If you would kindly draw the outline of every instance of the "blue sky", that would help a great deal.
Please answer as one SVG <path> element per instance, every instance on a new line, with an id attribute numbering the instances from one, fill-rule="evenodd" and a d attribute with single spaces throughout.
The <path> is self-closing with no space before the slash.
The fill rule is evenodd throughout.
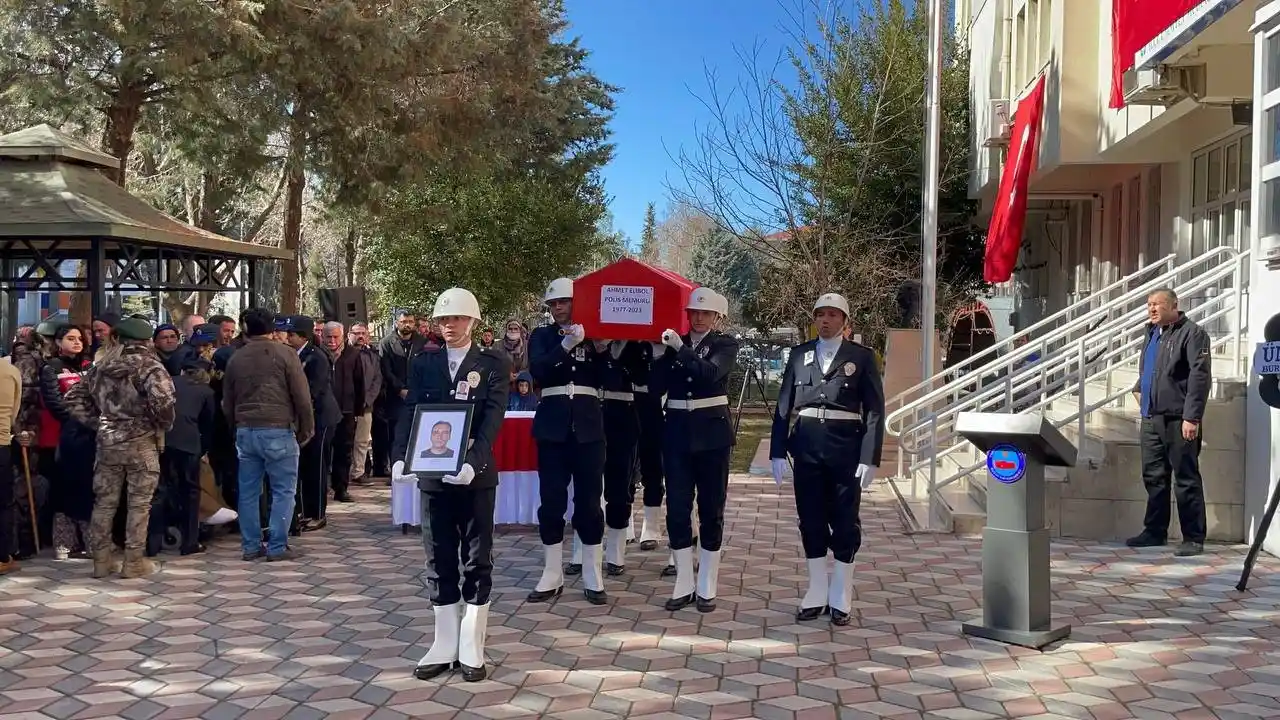
<path id="1" fill-rule="evenodd" d="M 725 91 L 737 83 L 743 68 L 734 46 L 748 53 L 756 42 L 763 42 L 763 57 L 771 60 L 789 44 L 786 30 L 794 0 L 566 0 L 572 35 L 580 36 L 585 47 L 591 51 L 590 66 L 604 80 L 622 87 L 612 128 L 617 149 L 614 159 L 604 172 L 616 228 L 638 242 L 647 203 L 656 202 L 660 219 L 667 204 L 667 182 L 681 183 L 677 159 L 680 147 L 696 148 L 697 127 L 710 119 L 699 97 L 708 97 L 707 68 L 716 70 L 718 83 Z"/>

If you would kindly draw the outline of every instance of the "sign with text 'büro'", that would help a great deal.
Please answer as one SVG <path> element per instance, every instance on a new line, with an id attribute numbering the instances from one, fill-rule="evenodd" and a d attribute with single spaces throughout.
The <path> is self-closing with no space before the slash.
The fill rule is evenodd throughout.
<path id="1" fill-rule="evenodd" d="M 1258 345 L 1254 355 L 1253 370 L 1254 375 L 1273 375 L 1280 374 L 1280 342 L 1267 342 Z"/>
<path id="2" fill-rule="evenodd" d="M 602 323 L 636 325 L 650 325 L 653 321 L 654 288 L 650 286 L 606 285 L 601 288 L 600 319 Z"/>

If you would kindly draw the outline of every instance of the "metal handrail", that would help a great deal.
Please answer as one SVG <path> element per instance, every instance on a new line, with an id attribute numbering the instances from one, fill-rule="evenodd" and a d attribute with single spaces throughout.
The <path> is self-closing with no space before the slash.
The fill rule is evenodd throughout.
<path id="1" fill-rule="evenodd" d="M 1031 366 L 1013 370 L 1006 374 L 1003 382 L 970 392 L 898 430 L 899 447 L 914 453 L 922 447 L 914 442 L 914 433 L 926 424 L 935 425 L 940 421 L 944 423 L 953 415 L 964 410 L 981 409 L 985 402 L 1003 392 L 1011 406 L 1015 395 L 1014 385 L 1019 385 L 1024 378 L 1034 376 L 1040 378 L 1061 370 L 1057 365 L 1075 362 L 1075 346 L 1082 354 L 1089 345 L 1095 346 L 1106 343 L 1109 347 L 1117 333 L 1128 333 L 1144 324 L 1145 309 L 1135 308 L 1119 315 L 1113 316 L 1090 330 L 1089 337 L 1078 338 L 1077 342 L 1053 354 L 1047 354 Z M 1181 288 L 1183 293 L 1189 294 L 1208 289 L 1239 269 L 1235 264 L 1223 263 L 1207 273 L 1201 274 Z M 1210 299 L 1187 313 L 1194 317 L 1199 315 L 1201 309 L 1214 305 L 1227 298 L 1238 299 L 1240 289 L 1236 288 Z M 988 373 L 977 373 L 978 379 L 968 376 L 952 381 L 949 386 L 969 387 Z M 1099 357 L 1085 358 L 1089 365 L 1098 363 Z M 1026 352 L 1007 360 L 1021 362 Z M 1051 338 L 1052 334 L 1043 339 L 1046 344 Z M 1107 353 L 1105 347 L 1100 354 Z"/>
<path id="2" fill-rule="evenodd" d="M 1045 395 L 1037 402 L 1027 407 L 1025 411 L 1032 411 L 1043 408 L 1075 391 L 1080 399 L 1080 406 L 1075 413 L 1054 422 L 1055 428 L 1075 423 L 1083 426 L 1083 419 L 1089 414 L 1131 393 L 1131 389 L 1118 390 L 1110 393 L 1100 400 L 1090 403 L 1085 400 L 1083 388 L 1087 382 L 1108 372 L 1112 369 L 1107 367 L 1085 375 L 1075 383 L 1064 382 L 1055 388 L 1056 394 Z M 985 466 L 985 459 L 961 467 L 958 471 L 940 480 L 936 480 L 936 471 L 931 471 L 934 477 L 931 491 L 935 493 L 972 474 Z M 954 445 L 910 466 L 907 472 L 914 473 L 936 464 L 936 459 L 949 454 L 962 445 Z M 1143 338 L 1136 338 L 1106 354 L 1121 357 L 1135 353 L 1140 349 Z M 1233 309 L 1229 306 L 1225 306 L 1206 317 L 1199 318 L 1199 322 L 1208 322 L 1225 315 Z M 1231 341 L 1229 336 L 1211 342 L 1215 346 Z"/>
<path id="3" fill-rule="evenodd" d="M 1121 287 L 1163 265 L 1167 266 L 1166 273 L 1175 269 L 1176 254 L 1171 253 L 1163 257 L 1085 297 L 1009 337 L 966 359 L 966 364 L 987 356 L 1000 357 L 1000 351 L 1012 346 L 1018 337 L 1028 335 L 1042 329 L 1057 326 L 1059 322 L 1077 310 L 1097 304 L 1099 295 L 1103 295 Z M 891 398 L 889 404 L 902 404 L 905 397 L 929 385 L 935 384 L 938 379 L 945 377 L 950 371 L 944 370 Z M 1200 257 L 1206 257 L 1225 248 L 1216 248 Z"/>
<path id="4" fill-rule="evenodd" d="M 1050 343 L 1063 340 L 1087 327 L 1089 323 L 1101 319 L 1104 323 L 1116 310 L 1130 307 L 1137 299 L 1143 299 L 1153 290 L 1169 284 L 1183 274 L 1219 255 L 1225 255 L 1236 261 L 1242 253 L 1224 246 L 1216 248 L 1150 279 L 1119 296 L 1106 301 L 1084 314 L 1019 348 L 1017 353 L 1005 355 L 980 367 L 971 369 L 960 376 L 905 404 L 886 417 L 886 430 L 890 435 L 900 438 L 907 431 L 899 426 L 906 416 L 915 413 L 990 374 L 1002 372 L 1019 363 L 1038 346 L 1042 351 L 1041 361 L 1045 361 Z M 921 383 L 897 397 L 901 397 L 932 383 Z M 1228 262 L 1223 262 L 1210 273 L 1215 273 L 1225 268 L 1233 270 Z M 1017 334 L 1021 336 L 1046 323 L 1042 321 Z M 934 379 L 943 378 L 953 370 L 934 375 Z M 1077 307 L 1091 300 L 1087 298 L 1072 305 Z M 1129 279 L 1155 267 L 1149 266 Z M 1058 312 L 1048 320 L 1053 320 L 1063 313 Z M 990 349 L 974 357 L 989 353 Z"/>

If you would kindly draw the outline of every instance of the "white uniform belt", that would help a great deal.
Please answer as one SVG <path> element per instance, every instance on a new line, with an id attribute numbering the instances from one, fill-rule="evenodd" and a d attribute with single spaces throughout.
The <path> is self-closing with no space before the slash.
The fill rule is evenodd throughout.
<path id="1" fill-rule="evenodd" d="M 715 407 L 726 406 L 729 404 L 727 396 L 718 396 L 709 398 L 688 400 L 668 399 L 665 407 L 669 410 L 678 410 L 691 411 Z"/>
<path id="2" fill-rule="evenodd" d="M 606 391 L 608 390 L 602 392 L 602 399 L 607 400 L 627 402 L 632 402 L 634 399 L 634 395 L 632 392 L 620 391 Z"/>
<path id="3" fill-rule="evenodd" d="M 564 396 L 572 398 L 578 395 L 596 398 L 600 397 L 599 391 L 595 388 L 588 386 L 577 386 L 573 384 L 562 386 L 558 386 L 546 387 L 541 390 L 541 397 Z"/>
<path id="4" fill-rule="evenodd" d="M 635 393 L 648 393 L 649 391 L 647 385 L 637 385 L 633 384 L 632 388 Z"/>
<path id="5" fill-rule="evenodd" d="M 798 415 L 802 417 L 816 418 L 822 420 L 838 420 L 859 421 L 863 419 L 860 413 L 822 407 L 823 408 L 804 408 L 799 411 Z"/>

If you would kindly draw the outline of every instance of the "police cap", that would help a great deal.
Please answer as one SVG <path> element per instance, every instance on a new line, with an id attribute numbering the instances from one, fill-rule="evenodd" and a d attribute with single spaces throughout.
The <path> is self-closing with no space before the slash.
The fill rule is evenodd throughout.
<path id="1" fill-rule="evenodd" d="M 55 321 L 48 320 L 40 322 L 36 327 L 35 332 L 41 336 L 51 338 L 55 336 L 59 329 L 65 326 L 65 323 Z"/>
<path id="2" fill-rule="evenodd" d="M 303 315 L 294 315 L 287 318 L 285 330 L 288 332 L 309 336 L 314 333 L 314 321 L 311 317 Z"/>

